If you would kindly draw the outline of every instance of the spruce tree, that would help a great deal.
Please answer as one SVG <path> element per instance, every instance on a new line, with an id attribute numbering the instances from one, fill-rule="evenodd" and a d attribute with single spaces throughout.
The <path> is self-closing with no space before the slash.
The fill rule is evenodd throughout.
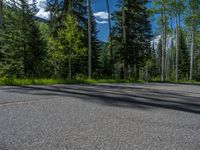
<path id="1" fill-rule="evenodd" d="M 150 29 L 150 23 L 148 19 L 148 17 L 147 10 L 145 6 L 146 2 L 140 1 L 133 1 L 125 0 L 120 3 L 120 10 L 115 12 L 114 16 L 116 24 L 113 29 L 115 33 L 114 36 L 115 43 L 119 43 L 118 50 L 119 55 L 120 53 L 121 59 L 121 63 L 125 65 L 123 65 L 124 76 L 125 78 L 130 77 L 130 72 L 132 73 L 132 77 L 139 79 L 139 76 L 140 72 L 145 65 L 146 58 L 149 53 L 150 49 L 150 36 L 151 38 Z"/>
<path id="2" fill-rule="evenodd" d="M 25 0 L 21 0 L 15 3 L 11 1 L 4 10 L 4 17 L 5 19 L 4 26 L 0 33 L 1 39 L 3 44 L 1 48 L 1 52 L 3 56 L 1 61 L 1 65 L 3 68 L 3 74 L 8 76 L 27 77 L 32 76 L 39 75 L 38 70 L 38 66 L 40 66 L 40 62 L 42 61 L 43 49 L 42 39 L 40 37 L 39 28 L 33 19 L 37 9 L 36 8 L 36 3 L 30 4 Z"/>
<path id="3" fill-rule="evenodd" d="M 189 77 L 190 63 L 188 47 L 187 48 L 185 34 L 181 29 L 180 31 L 180 35 L 179 40 L 180 46 L 179 50 L 180 48 L 179 55 L 179 70 L 180 78 L 183 79 L 187 79 L 188 81 Z"/>

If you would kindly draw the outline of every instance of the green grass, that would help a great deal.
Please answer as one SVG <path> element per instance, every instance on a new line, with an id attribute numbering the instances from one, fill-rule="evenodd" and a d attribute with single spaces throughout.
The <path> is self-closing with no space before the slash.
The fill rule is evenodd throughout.
<path id="1" fill-rule="evenodd" d="M 99 80 L 93 79 L 84 79 L 72 80 L 56 79 L 25 79 L 9 78 L 0 78 L 0 84 L 1 86 L 6 85 L 18 86 L 23 85 L 45 85 L 62 84 L 87 84 L 104 83 L 131 83 L 136 82 L 136 81 L 130 80 L 123 80 L 107 79 L 97 79 Z M 138 82 L 143 82 L 141 81 L 137 81 Z"/>
<path id="2" fill-rule="evenodd" d="M 145 81 L 139 80 L 141 81 L 129 80 L 105 79 L 80 79 L 74 80 L 56 79 L 26 79 L 8 78 L 0 78 L 0 86 L 10 85 L 11 86 L 31 85 L 45 85 L 62 84 L 87 84 L 104 83 L 145 83 Z M 153 81 L 149 81 L 149 83 L 156 83 L 154 82 L 161 83 L 174 83 L 191 84 L 198 84 L 200 83 L 195 81 L 179 80 L 178 82 L 172 81 L 168 81 L 162 82 L 158 80 L 151 80 Z"/>

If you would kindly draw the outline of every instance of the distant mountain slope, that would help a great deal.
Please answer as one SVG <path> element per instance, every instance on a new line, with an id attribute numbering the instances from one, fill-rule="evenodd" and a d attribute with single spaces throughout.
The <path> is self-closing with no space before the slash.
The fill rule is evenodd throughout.
<path id="1" fill-rule="evenodd" d="M 161 39 L 161 35 L 159 35 L 155 37 L 151 42 L 151 46 L 154 47 L 155 50 L 157 51 L 158 50 L 158 46 Z M 171 36 L 167 36 L 166 43 L 167 50 L 171 48 L 172 46 L 172 36 L 170 35 Z M 176 42 L 175 41 L 174 39 L 173 45 L 174 43 L 174 46 Z M 173 38 L 175 39 L 175 37 Z"/>
<path id="2" fill-rule="evenodd" d="M 38 21 L 46 23 L 49 21 L 45 19 L 37 16 L 34 16 L 34 18 L 37 22 Z"/>

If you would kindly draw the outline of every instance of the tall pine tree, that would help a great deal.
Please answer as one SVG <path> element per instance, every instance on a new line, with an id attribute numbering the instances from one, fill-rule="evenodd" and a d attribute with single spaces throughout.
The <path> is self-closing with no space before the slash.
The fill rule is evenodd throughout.
<path id="1" fill-rule="evenodd" d="M 147 10 L 145 6 L 146 2 L 142 1 L 136 1 L 125 0 L 119 2 L 120 10 L 115 12 L 114 16 L 116 24 L 114 27 L 114 38 L 115 42 L 114 43 L 120 45 L 118 46 L 114 46 L 118 48 L 118 53 L 121 59 L 120 60 L 121 64 L 121 68 L 117 68 L 124 72 L 124 78 L 133 77 L 139 80 L 140 72 L 145 65 L 146 58 L 150 51 L 150 36 L 151 38 L 150 29 L 150 22 L 148 18 Z"/>

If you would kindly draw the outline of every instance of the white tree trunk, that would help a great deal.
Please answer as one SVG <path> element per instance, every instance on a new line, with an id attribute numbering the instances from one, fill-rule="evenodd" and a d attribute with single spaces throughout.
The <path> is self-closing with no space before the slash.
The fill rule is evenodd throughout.
<path id="1" fill-rule="evenodd" d="M 161 81 L 164 81 L 165 79 L 166 69 L 165 71 L 166 67 L 165 65 L 166 61 L 166 57 L 165 59 L 166 51 L 166 20 L 165 7 L 163 3 L 162 6 L 162 59 L 161 74 Z"/>
<path id="2" fill-rule="evenodd" d="M 164 71 L 164 80 L 167 80 L 168 71 L 167 67 L 168 69 L 168 64 L 167 49 L 166 43 L 167 35 L 167 30 L 166 32 L 167 28 L 166 25 L 167 27 L 166 13 L 166 9 L 164 5 L 164 44 L 163 42 L 164 46 L 164 68 L 165 66 Z"/>
<path id="3" fill-rule="evenodd" d="M 191 44 L 191 53 L 190 57 L 191 55 L 190 62 L 190 80 L 194 79 L 193 78 L 193 72 L 194 58 L 194 38 L 195 40 L 194 33 L 194 17 L 193 19 L 195 12 L 194 14 L 194 10 L 192 7 L 192 35 L 191 39 L 192 37 L 191 41 L 192 39 Z"/>
<path id="4" fill-rule="evenodd" d="M 3 23 L 3 0 L 0 0 L 0 27 Z"/>
<path id="5" fill-rule="evenodd" d="M 173 20 L 172 13 L 170 18 L 171 20 L 171 39 L 172 37 L 171 42 L 171 59 L 172 67 L 173 77 L 174 79 L 175 65 L 174 52 L 174 31 L 173 24 Z"/>
<path id="6" fill-rule="evenodd" d="M 175 73 L 175 80 L 178 81 L 178 69 L 179 55 L 179 25 L 178 20 L 178 16 L 177 14 L 176 21 L 176 60 Z"/>
<path id="7" fill-rule="evenodd" d="M 88 0 L 88 78 L 91 78 L 92 76 L 92 53 L 91 38 L 91 0 Z"/>
<path id="8" fill-rule="evenodd" d="M 192 36 L 191 41 L 192 39 L 191 44 L 191 51 L 190 58 L 191 56 L 190 61 L 190 80 L 194 79 L 193 78 L 193 71 L 194 57 L 194 29 L 192 29 Z"/>
<path id="9" fill-rule="evenodd" d="M 122 13 L 122 21 L 123 35 L 123 40 L 124 52 L 124 56 L 126 56 L 126 29 L 125 22 L 126 24 L 125 19 L 125 6 L 124 2 L 125 4 L 124 0 L 123 0 Z M 128 77 L 128 65 L 127 67 L 128 63 L 127 65 L 127 60 L 124 59 L 124 78 L 127 79 Z"/>

